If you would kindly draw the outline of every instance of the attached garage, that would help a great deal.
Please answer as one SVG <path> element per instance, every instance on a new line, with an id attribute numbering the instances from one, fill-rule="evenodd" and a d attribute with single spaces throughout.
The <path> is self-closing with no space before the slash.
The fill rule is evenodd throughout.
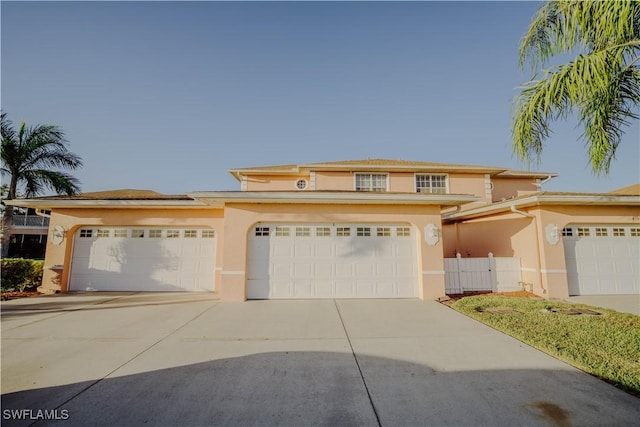
<path id="1" fill-rule="evenodd" d="M 285 224 L 259 223 L 250 230 L 248 246 L 248 284 L 247 295 L 249 299 L 363 298 L 418 298 L 418 264 L 417 237 L 414 229 L 408 224 Z"/>
<path id="2" fill-rule="evenodd" d="M 206 228 L 121 227 L 82 227 L 75 233 L 69 286 L 70 291 L 95 290 L 100 291 L 214 291 L 216 239 L 214 230 Z"/>
<path id="3" fill-rule="evenodd" d="M 636 294 L 640 293 L 640 227 L 636 225 L 573 225 L 563 228 L 563 239 L 570 295 L 585 295 Z"/>

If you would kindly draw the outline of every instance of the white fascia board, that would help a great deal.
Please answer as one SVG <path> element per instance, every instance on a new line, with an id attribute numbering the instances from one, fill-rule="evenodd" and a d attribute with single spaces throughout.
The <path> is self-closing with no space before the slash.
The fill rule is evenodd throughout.
<path id="1" fill-rule="evenodd" d="M 206 192 L 188 192 L 188 196 L 208 204 L 217 205 L 227 203 L 269 203 L 292 204 L 392 204 L 455 206 L 480 200 L 478 196 L 467 195 L 415 194 L 411 193 L 403 194 L 396 193 L 392 194 L 373 192 L 299 192 L 295 193 L 287 192 Z"/>
<path id="2" fill-rule="evenodd" d="M 69 208 L 136 208 L 161 209 L 172 208 L 181 209 L 204 208 L 210 207 L 206 204 L 192 200 L 76 200 L 63 200 L 23 199 L 5 200 L 6 205 L 30 208 L 45 209 L 45 210 Z"/>
<path id="3" fill-rule="evenodd" d="M 430 166 L 404 165 L 382 165 L 355 164 L 351 165 L 301 165 L 301 168 L 318 171 L 346 171 L 344 172 L 383 170 L 389 172 L 401 171 L 408 172 L 424 173 L 431 172 L 437 172 L 441 173 L 450 172 L 455 173 L 460 172 L 483 173 L 499 173 L 507 170 L 504 168 L 473 166 L 466 166 L 462 165 L 458 167 L 450 165 L 434 165 Z"/>
<path id="4" fill-rule="evenodd" d="M 459 212 L 444 215 L 443 220 L 469 219 L 477 217 L 510 211 L 512 206 L 519 209 L 533 206 L 548 205 L 571 205 L 610 206 L 614 205 L 623 206 L 640 206 L 640 196 L 595 195 L 534 195 L 520 199 L 508 200 Z"/>

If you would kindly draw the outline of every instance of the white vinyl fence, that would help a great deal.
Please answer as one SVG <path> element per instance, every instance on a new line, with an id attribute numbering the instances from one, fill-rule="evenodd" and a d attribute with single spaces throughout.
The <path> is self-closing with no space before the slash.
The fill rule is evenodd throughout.
<path id="1" fill-rule="evenodd" d="M 504 292 L 522 290 L 522 280 L 520 258 L 502 257 L 495 257 L 490 252 L 486 258 L 463 258 L 459 252 L 455 258 L 445 258 L 445 290 L 447 294 L 457 294 L 467 292 L 481 291 Z"/>

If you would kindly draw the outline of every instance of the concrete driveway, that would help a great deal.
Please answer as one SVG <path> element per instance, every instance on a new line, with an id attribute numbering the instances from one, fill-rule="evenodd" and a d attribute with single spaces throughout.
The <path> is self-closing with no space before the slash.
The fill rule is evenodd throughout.
<path id="1" fill-rule="evenodd" d="M 590 305 L 596 307 L 602 307 L 611 309 L 625 313 L 629 313 L 640 316 L 640 294 L 629 294 L 627 295 L 598 295 L 572 296 L 566 299 L 569 302 Z"/>
<path id="2" fill-rule="evenodd" d="M 264 425 L 399 426 L 403 425 L 486 426 L 555 425 L 633 425 L 640 419 L 640 400 L 433 301 L 405 300 L 349 300 L 220 302 L 208 294 L 124 294 L 95 293 L 47 296 L 2 302 L 2 425 L 56 424 L 61 425 L 247 426 Z M 60 420 L 42 421 L 49 416 Z"/>

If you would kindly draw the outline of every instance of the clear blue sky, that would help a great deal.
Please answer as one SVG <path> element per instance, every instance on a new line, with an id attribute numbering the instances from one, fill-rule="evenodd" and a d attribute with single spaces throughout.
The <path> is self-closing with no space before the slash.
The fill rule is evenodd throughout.
<path id="1" fill-rule="evenodd" d="M 237 167 L 381 157 L 395 159 L 476 164 L 556 172 L 561 175 L 544 186 L 549 191 L 607 191 L 640 181 L 639 124 L 628 128 L 609 177 L 597 178 L 592 175 L 576 121 L 556 122 L 540 165 L 521 164 L 512 154 L 510 146 L 511 109 L 517 86 L 530 77 L 517 68 L 517 46 L 539 4 L 531 2 L 344 2 L 1 2 L 2 65 L 1 94 L 2 108 L 14 122 L 58 124 L 65 130 L 72 150 L 83 158 L 86 166 L 75 173 L 85 191 L 125 188 L 151 189 L 165 193 L 183 193 L 194 190 L 239 190 L 239 185 L 226 171 Z"/>

